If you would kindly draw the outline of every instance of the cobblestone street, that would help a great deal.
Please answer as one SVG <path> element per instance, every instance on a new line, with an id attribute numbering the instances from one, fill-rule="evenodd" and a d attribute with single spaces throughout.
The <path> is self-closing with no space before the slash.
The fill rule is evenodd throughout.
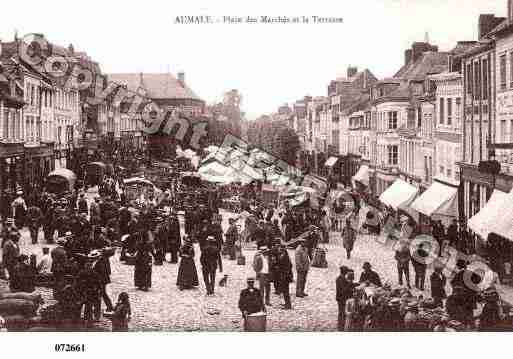
<path id="1" fill-rule="evenodd" d="M 119 253 L 111 258 L 112 282 L 108 287 L 108 292 L 113 301 L 121 291 L 129 292 L 132 308 L 132 319 L 129 326 L 133 330 L 155 330 L 188 331 L 202 330 L 213 331 L 241 331 L 241 317 L 238 307 L 239 291 L 244 288 L 247 276 L 254 276 L 252 261 L 255 249 L 245 249 L 246 266 L 239 266 L 233 261 L 223 260 L 224 272 L 217 274 L 217 284 L 224 274 L 228 275 L 227 287 L 216 286 L 215 296 L 207 297 L 202 278 L 199 257 L 199 249 L 196 244 L 196 264 L 201 285 L 197 289 L 180 291 L 175 285 L 179 265 L 166 263 L 162 266 L 153 266 L 152 288 L 147 292 L 136 290 L 133 281 L 134 267 L 119 263 Z M 295 282 L 290 287 L 293 309 L 289 311 L 280 309 L 284 300 L 276 295 L 271 296 L 272 306 L 268 308 L 267 325 L 269 331 L 336 331 L 338 307 L 335 298 L 335 281 L 339 272 L 339 266 L 343 264 L 355 270 L 358 280 L 363 262 L 369 261 L 385 281 L 395 284 L 397 280 L 392 248 L 387 248 L 374 237 L 366 235 L 359 235 L 351 259 L 346 261 L 346 256 L 337 232 L 331 232 L 327 255 L 328 269 L 311 268 L 308 277 L 306 291 L 310 296 L 303 298 L 295 298 Z M 29 233 L 25 228 L 22 232 L 22 252 L 40 256 L 42 244 L 34 245 L 30 244 Z M 53 302 L 50 290 L 42 289 L 46 305 Z M 103 318 L 100 325 L 108 330 L 110 322 Z M 228 216 L 223 213 L 223 226 L 225 228 Z M 294 263 L 294 250 L 289 250 L 290 258 Z"/>

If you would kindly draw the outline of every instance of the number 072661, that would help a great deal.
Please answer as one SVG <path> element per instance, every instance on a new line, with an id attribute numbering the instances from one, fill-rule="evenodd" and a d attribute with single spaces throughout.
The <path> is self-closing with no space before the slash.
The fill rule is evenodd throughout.
<path id="1" fill-rule="evenodd" d="M 85 348 L 85 344 L 55 344 L 55 351 L 58 352 L 85 352 L 86 346 Z"/>

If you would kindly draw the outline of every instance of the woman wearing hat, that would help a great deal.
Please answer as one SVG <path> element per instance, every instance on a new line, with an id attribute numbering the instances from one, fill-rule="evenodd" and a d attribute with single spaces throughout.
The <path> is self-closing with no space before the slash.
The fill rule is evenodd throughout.
<path id="1" fill-rule="evenodd" d="M 195 254 L 192 242 L 190 241 L 188 237 L 184 237 L 184 244 L 180 250 L 180 256 L 181 258 L 179 268 L 178 270 L 177 283 L 176 283 L 180 290 L 191 289 L 199 285 L 197 270 L 195 265 L 194 258 Z"/>

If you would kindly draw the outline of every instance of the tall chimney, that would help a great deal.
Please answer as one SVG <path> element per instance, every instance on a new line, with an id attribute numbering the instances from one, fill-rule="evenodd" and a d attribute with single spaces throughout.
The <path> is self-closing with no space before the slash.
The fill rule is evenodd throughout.
<path id="1" fill-rule="evenodd" d="M 185 83 L 185 73 L 183 71 L 179 71 L 177 75 L 178 79 L 181 83 L 183 86 Z"/>

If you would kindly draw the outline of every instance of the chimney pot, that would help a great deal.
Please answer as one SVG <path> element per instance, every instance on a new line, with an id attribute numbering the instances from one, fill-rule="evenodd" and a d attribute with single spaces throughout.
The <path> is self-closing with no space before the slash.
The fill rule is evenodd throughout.
<path id="1" fill-rule="evenodd" d="M 185 83 L 185 74 L 182 70 L 181 72 L 178 72 L 177 76 L 179 81 L 184 85 Z"/>
<path id="2" fill-rule="evenodd" d="M 358 72 L 358 67 L 354 66 L 349 66 L 347 70 L 347 77 L 350 78 L 357 74 Z"/>

